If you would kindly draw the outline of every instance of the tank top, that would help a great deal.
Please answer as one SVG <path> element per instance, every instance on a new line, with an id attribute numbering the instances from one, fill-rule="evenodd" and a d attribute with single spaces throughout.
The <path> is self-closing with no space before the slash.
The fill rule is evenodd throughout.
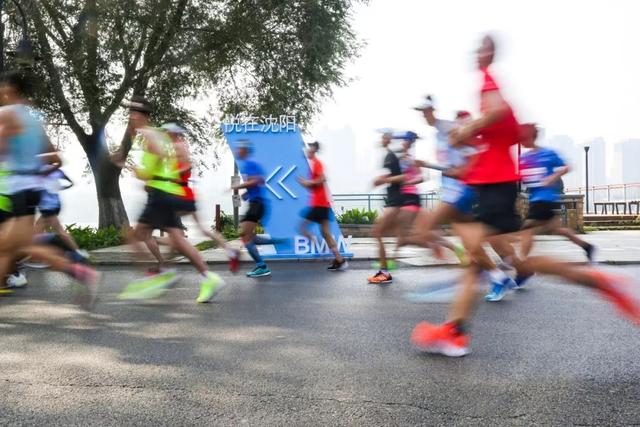
<path id="1" fill-rule="evenodd" d="M 44 150 L 46 137 L 41 122 L 38 117 L 39 112 L 24 105 L 16 104 L 7 107 L 17 116 L 22 128 L 20 133 L 8 138 L 8 147 L 6 159 L 6 168 L 10 175 L 7 179 L 7 184 L 11 193 L 27 190 L 38 190 L 43 187 L 39 173 L 43 164 L 40 155 Z"/>
<path id="2" fill-rule="evenodd" d="M 405 176 L 408 181 L 412 181 L 420 176 L 420 169 L 415 166 L 413 157 L 403 157 L 400 161 L 402 172 Z M 402 194 L 418 194 L 418 186 L 415 184 L 403 184 L 401 187 Z"/>
<path id="3" fill-rule="evenodd" d="M 180 179 L 179 184 L 182 186 L 185 193 L 183 198 L 190 201 L 195 201 L 195 195 L 192 188 L 190 187 L 189 182 L 192 175 L 191 169 L 190 168 L 180 173 Z M 178 169 L 181 170 L 185 165 L 181 163 L 178 163 Z"/>
<path id="4" fill-rule="evenodd" d="M 173 143 L 168 135 L 163 131 L 159 129 L 152 129 L 156 134 L 158 142 L 166 156 L 161 157 L 148 151 L 147 144 L 143 137 L 137 138 L 142 145 L 143 152 L 141 162 L 141 168 L 146 171 L 146 174 L 152 177 L 145 182 L 146 187 L 156 189 L 160 191 L 184 197 L 185 191 L 179 183 L 180 179 L 178 164 Z"/>

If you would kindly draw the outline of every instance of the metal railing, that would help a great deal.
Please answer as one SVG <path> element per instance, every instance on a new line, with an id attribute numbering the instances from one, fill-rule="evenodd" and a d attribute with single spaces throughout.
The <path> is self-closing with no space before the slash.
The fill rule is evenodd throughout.
<path id="1" fill-rule="evenodd" d="M 380 193 L 354 193 L 350 194 L 333 194 L 333 205 L 336 213 L 341 213 L 347 210 L 356 208 L 361 209 L 365 209 L 370 211 L 375 210 L 379 211 L 384 208 L 386 201 L 386 194 Z M 439 193 L 435 191 L 424 193 L 419 194 L 422 205 L 423 206 L 430 210 L 435 207 L 439 199 Z"/>
<path id="2" fill-rule="evenodd" d="M 637 209 L 632 210 L 631 207 L 635 207 L 640 201 L 640 183 L 628 183 L 624 184 L 616 184 L 589 186 L 588 190 L 585 187 L 565 188 L 565 194 L 587 194 L 588 191 L 589 199 L 588 207 L 585 199 L 585 211 L 589 213 L 601 213 L 606 206 L 609 205 L 609 209 L 616 204 L 624 206 L 624 212 L 632 212 Z"/>

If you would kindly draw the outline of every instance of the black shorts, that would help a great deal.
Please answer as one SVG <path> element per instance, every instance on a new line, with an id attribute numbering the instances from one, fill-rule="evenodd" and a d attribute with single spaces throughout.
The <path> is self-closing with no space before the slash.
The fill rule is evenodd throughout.
<path id="1" fill-rule="evenodd" d="M 189 200 L 181 197 L 177 197 L 175 203 L 175 208 L 178 213 L 192 213 L 197 211 L 196 203 L 195 200 Z"/>
<path id="2" fill-rule="evenodd" d="M 260 201 L 255 200 L 249 202 L 249 206 L 242 218 L 241 222 L 246 222 L 259 223 L 264 216 L 266 212 L 266 208 L 264 203 Z"/>
<path id="3" fill-rule="evenodd" d="M 139 223 L 150 226 L 154 229 L 158 229 L 163 230 L 175 228 L 180 228 L 179 218 L 175 207 L 178 199 L 178 197 L 156 189 L 149 189 L 147 203 L 138 221 Z"/>
<path id="4" fill-rule="evenodd" d="M 385 207 L 402 207 L 404 204 L 404 200 L 403 195 L 399 192 L 387 192 L 387 194 L 385 198 Z"/>
<path id="5" fill-rule="evenodd" d="M 303 216 L 306 220 L 320 224 L 330 219 L 331 208 L 327 207 L 309 207 Z"/>
<path id="6" fill-rule="evenodd" d="M 518 191 L 517 184 L 513 182 L 502 183 L 471 185 L 476 194 L 475 219 L 480 222 L 490 227 L 494 233 L 501 234 L 514 232 L 519 230 L 521 226 L 521 221 L 519 216 L 516 211 L 516 203 Z"/>
<path id="7" fill-rule="evenodd" d="M 419 207 L 421 206 L 421 202 L 420 197 L 418 194 L 404 194 L 403 197 L 403 202 L 402 206 L 415 206 Z"/>
<path id="8" fill-rule="evenodd" d="M 41 216 L 46 217 L 58 216 L 60 214 L 61 210 L 60 208 L 55 208 L 57 209 L 52 209 L 40 210 L 40 212 Z"/>
<path id="9" fill-rule="evenodd" d="M 559 204 L 555 202 L 545 201 L 539 201 L 535 202 L 530 202 L 527 216 L 527 220 L 546 221 L 550 220 L 556 216 L 555 210 L 559 209 Z"/>
<path id="10" fill-rule="evenodd" d="M 23 190 L 9 196 L 12 204 L 12 216 L 15 217 L 34 216 L 41 199 L 41 190 Z"/>

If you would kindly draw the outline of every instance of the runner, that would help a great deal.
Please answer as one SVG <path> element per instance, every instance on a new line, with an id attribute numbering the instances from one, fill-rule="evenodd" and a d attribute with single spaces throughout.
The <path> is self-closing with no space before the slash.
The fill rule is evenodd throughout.
<path id="1" fill-rule="evenodd" d="M 389 147 L 392 141 L 392 132 L 384 132 L 381 138 L 381 146 L 386 150 L 386 154 L 383 164 L 384 168 L 388 169 L 389 173 L 379 177 L 373 182 L 375 186 L 387 184 L 386 195 L 386 202 L 384 210 L 381 216 L 377 219 L 372 231 L 372 236 L 377 240 L 379 251 L 379 271 L 372 276 L 368 277 L 368 283 L 373 284 L 385 284 L 392 283 L 393 279 L 389 271 L 389 261 L 387 258 L 385 247 L 382 238 L 390 232 L 395 230 L 398 226 L 398 217 L 404 202 L 401 190 L 401 179 L 397 180 L 402 174 L 399 158 Z"/>
<path id="2" fill-rule="evenodd" d="M 236 145 L 238 164 L 244 182 L 233 186 L 232 190 L 246 189 L 243 195 L 243 200 L 247 201 L 249 205 L 241 221 L 241 239 L 249 254 L 257 266 L 251 271 L 246 273 L 247 277 L 257 278 L 271 275 L 271 272 L 258 251 L 257 245 L 267 245 L 278 243 L 279 240 L 256 235 L 256 228 L 259 224 L 268 214 L 268 203 L 265 194 L 265 173 L 261 165 L 251 156 L 253 152 L 253 146 L 250 140 L 239 140 Z"/>
<path id="3" fill-rule="evenodd" d="M 0 152 L 4 153 L 8 175 L 6 179 L 6 190 L 11 203 L 11 217 L 0 226 L 0 277 L 5 277 L 17 260 L 22 259 L 29 255 L 36 260 L 47 262 L 54 270 L 67 273 L 84 285 L 84 293 L 77 298 L 77 302 L 88 309 L 95 301 L 99 276 L 97 272 L 79 263 L 72 263 L 56 253 L 53 248 L 33 243 L 35 210 L 40 200 L 42 185 L 41 172 L 44 165 L 42 154 L 54 151 L 39 119 L 41 113 L 29 106 L 26 96 L 30 84 L 25 77 L 15 72 L 4 73 L 0 79 L 0 100 L 4 106 L 0 111 Z M 49 159 L 51 163 L 60 162 L 56 155 Z"/>
<path id="4" fill-rule="evenodd" d="M 484 79 L 480 100 L 481 116 L 462 127 L 452 131 L 451 138 L 454 143 L 460 143 L 475 135 L 481 136 L 481 147 L 473 166 L 465 175 L 465 181 L 476 190 L 478 204 L 475 223 L 454 225 L 455 231 L 461 238 L 472 260 L 462 279 L 462 288 L 451 307 L 447 323 L 435 325 L 422 321 L 415 327 L 411 336 L 412 343 L 421 350 L 457 357 L 470 353 L 468 325 L 475 304 L 477 287 L 481 272 L 487 269 L 487 257 L 482 245 L 489 235 L 515 232 L 520 226 L 515 210 L 518 177 L 510 150 L 519 140 L 519 127 L 511 108 L 502 97 L 488 68 L 493 61 L 495 46 L 493 39 L 486 35 L 478 52 L 478 64 Z M 569 281 L 598 291 L 617 306 L 619 310 L 633 322 L 640 324 L 640 304 L 628 294 L 621 278 L 590 268 L 580 268 L 545 257 L 530 257 L 519 264 L 518 270 L 529 274 L 538 273 L 557 275 Z"/>
<path id="5" fill-rule="evenodd" d="M 161 127 L 170 137 L 174 144 L 177 160 L 178 158 L 178 170 L 180 177 L 178 183 L 184 188 L 184 195 L 178 198 L 176 208 L 179 217 L 187 216 L 191 216 L 202 234 L 206 236 L 217 243 L 218 247 L 223 247 L 229 258 L 229 267 L 231 272 L 236 273 L 239 267 L 239 251 L 231 247 L 223 236 L 219 233 L 213 230 L 207 229 L 201 222 L 197 213 L 197 207 L 195 193 L 190 185 L 191 173 L 192 167 L 188 145 L 184 139 L 186 131 L 183 127 L 176 123 L 170 122 L 162 125 Z M 155 239 L 157 243 L 166 245 L 170 243 L 168 238 L 160 237 L 162 238 Z M 165 260 L 160 259 L 158 270 L 162 269 Z"/>
<path id="6" fill-rule="evenodd" d="M 330 219 L 333 214 L 328 196 L 328 190 L 326 186 L 326 178 L 322 162 L 317 158 L 317 154 L 320 149 L 319 142 L 315 141 L 307 145 L 306 154 L 310 164 L 311 173 L 309 179 L 298 178 L 299 183 L 310 191 L 310 196 L 309 207 L 304 215 L 304 219 L 300 227 L 301 234 L 308 238 L 310 242 L 316 239 L 312 236 L 309 230 L 311 223 L 316 223 L 320 226 L 321 234 L 334 256 L 334 261 L 328 268 L 329 271 L 345 271 L 348 267 L 348 263 L 344 257 L 340 254 L 338 246 L 330 230 Z"/>
<path id="7" fill-rule="evenodd" d="M 200 274 L 200 292 L 195 302 L 208 303 L 225 284 L 217 274 L 209 271 L 197 249 L 192 246 L 183 235 L 176 209 L 179 197 L 184 195 L 184 190 L 178 182 L 180 178 L 178 170 L 176 153 L 172 142 L 164 131 L 150 127 L 150 115 L 152 111 L 150 103 L 143 97 L 135 96 L 128 104 L 130 132 L 137 134 L 136 141 L 142 145 L 143 153 L 141 166 L 132 167 L 137 177 L 145 182 L 145 188 L 148 193 L 147 203 L 136 226 L 128 236 L 128 241 L 140 255 L 144 252 L 142 242 L 148 242 L 154 229 L 160 229 L 167 233 L 172 247 L 188 259 Z M 170 284 L 176 281 L 175 272 L 166 272 L 134 281 L 119 295 L 123 299 L 139 299 L 156 297 L 162 294 Z"/>
<path id="8" fill-rule="evenodd" d="M 471 115 L 465 111 L 457 111 L 455 122 L 436 118 L 432 96 L 427 96 L 422 104 L 414 108 L 422 112 L 428 124 L 436 128 L 437 152 L 438 169 L 442 169 L 441 194 L 441 202 L 435 210 L 430 212 L 425 209 L 420 212 L 415 222 L 415 233 L 404 243 L 417 245 L 431 248 L 441 258 L 439 247 L 445 247 L 454 252 L 462 264 L 466 263 L 464 250 L 461 246 L 452 244 L 433 231 L 440 225 L 449 222 L 468 221 L 471 217 L 471 212 L 475 197 L 471 188 L 459 180 L 468 166 L 468 162 L 475 150 L 465 143 L 455 147 L 449 144 L 449 133 L 456 127 L 471 119 Z M 425 162 L 420 162 L 421 167 L 432 168 L 435 166 Z"/>
<path id="9" fill-rule="evenodd" d="M 523 183 L 529 191 L 529 203 L 528 216 L 523 228 L 520 253 L 524 259 L 528 256 L 532 248 L 534 235 L 541 233 L 555 234 L 564 236 L 583 249 L 590 263 L 594 263 L 595 246 L 577 237 L 571 229 L 562 226 L 560 217 L 554 212 L 558 207 L 560 198 L 558 181 L 571 170 L 554 150 L 542 147 L 536 144 L 538 133 L 537 127 L 533 124 L 522 125 L 523 135 L 522 146 L 531 150 L 520 157 L 520 171 Z"/>
<path id="10" fill-rule="evenodd" d="M 71 187 L 73 184 L 69 178 L 58 168 L 62 165 L 58 165 L 54 170 L 45 171 L 43 177 L 43 188 L 38 209 L 40 216 L 36 222 L 35 229 L 35 234 L 44 234 L 47 230 L 51 230 L 61 238 L 67 248 L 71 248 L 80 257 L 88 260 L 88 252 L 80 250 L 77 243 L 67 231 L 60 221 L 58 216 L 61 211 L 61 201 L 58 192 Z M 67 181 L 64 187 L 59 181 Z"/>

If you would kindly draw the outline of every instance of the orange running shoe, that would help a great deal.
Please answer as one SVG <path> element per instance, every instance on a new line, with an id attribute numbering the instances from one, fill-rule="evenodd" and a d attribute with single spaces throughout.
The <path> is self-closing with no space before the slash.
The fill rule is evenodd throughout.
<path id="1" fill-rule="evenodd" d="M 469 342 L 469 336 L 464 334 L 457 333 L 452 323 L 447 323 L 440 325 L 434 325 L 424 321 L 417 324 L 412 333 L 411 342 L 420 350 L 431 353 L 442 354 L 449 357 L 459 357 L 464 356 L 470 353 Z"/>
<path id="2" fill-rule="evenodd" d="M 630 279 L 623 276 L 611 274 L 596 270 L 593 270 L 589 273 L 596 283 L 596 289 L 611 302 L 615 305 L 622 314 L 634 323 L 640 326 L 640 302 L 636 300 L 623 288 L 629 284 Z"/>
<path id="3" fill-rule="evenodd" d="M 371 284 L 385 284 L 392 283 L 392 277 L 390 273 L 381 271 L 378 271 L 375 275 L 368 277 L 368 283 Z"/>

